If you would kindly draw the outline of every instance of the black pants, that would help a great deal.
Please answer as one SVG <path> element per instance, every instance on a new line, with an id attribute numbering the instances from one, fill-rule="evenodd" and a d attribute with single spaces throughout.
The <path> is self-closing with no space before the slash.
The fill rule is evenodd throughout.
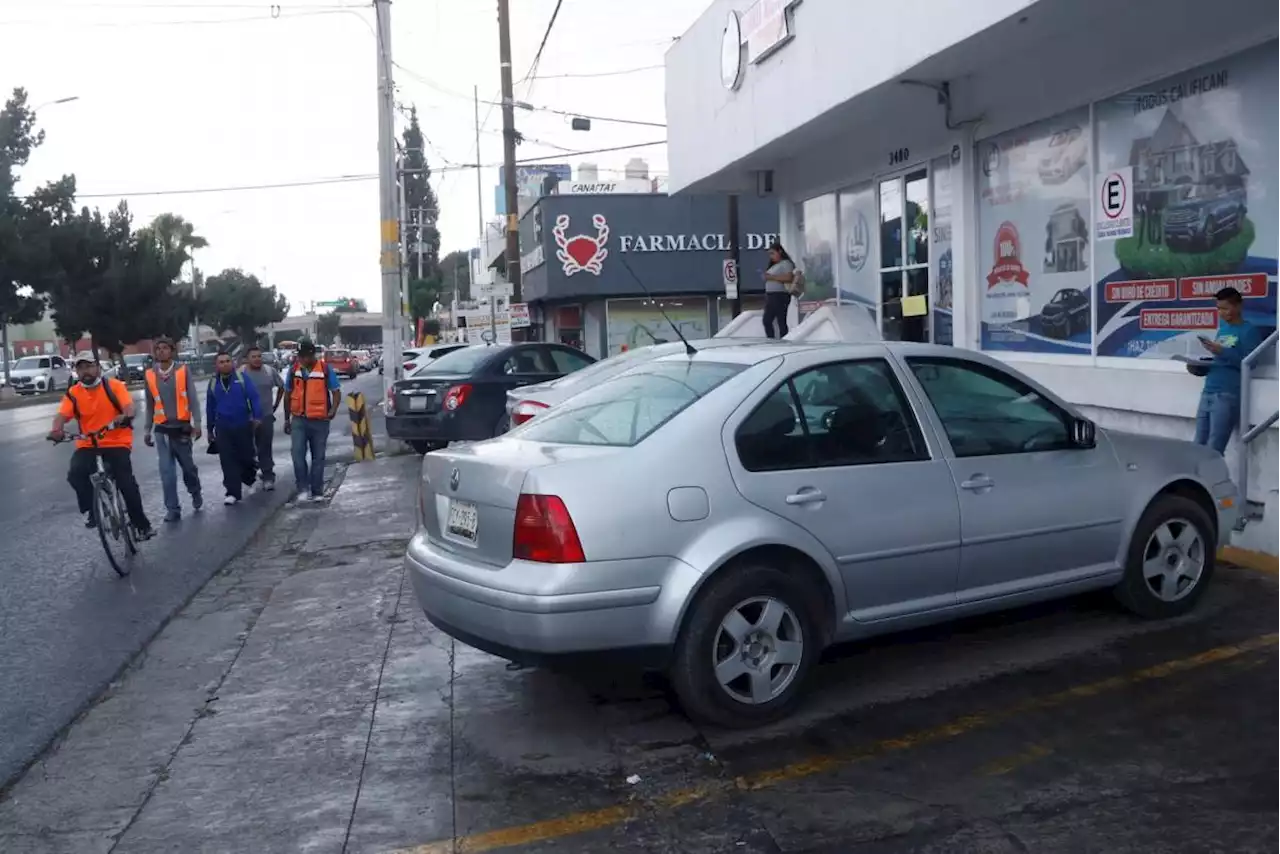
<path id="1" fill-rule="evenodd" d="M 765 292 L 765 304 L 762 318 L 766 336 L 770 338 L 782 338 L 788 334 L 787 316 L 791 300 L 791 295 L 785 292 Z M 776 335 L 774 326 L 775 322 L 777 326 Z"/>
<path id="2" fill-rule="evenodd" d="M 101 455 L 105 467 L 113 478 L 125 503 L 130 520 L 135 528 L 146 530 L 151 527 L 143 506 L 139 489 L 132 469 L 131 448 L 105 448 L 101 449 L 79 448 L 72 454 L 67 479 L 75 492 L 80 513 L 88 513 L 93 507 L 93 489 L 91 477 L 96 470 L 96 456 Z"/>
<path id="3" fill-rule="evenodd" d="M 219 424 L 214 434 L 222 470 L 224 487 L 227 495 L 241 498 L 243 493 L 242 486 L 251 486 L 255 480 L 256 463 L 253 431 L 250 425 L 224 425 Z"/>
<path id="4" fill-rule="evenodd" d="M 274 480 L 274 465 L 272 444 L 274 437 L 274 418 L 264 418 L 254 432 L 254 438 L 257 462 L 263 481 Z"/>

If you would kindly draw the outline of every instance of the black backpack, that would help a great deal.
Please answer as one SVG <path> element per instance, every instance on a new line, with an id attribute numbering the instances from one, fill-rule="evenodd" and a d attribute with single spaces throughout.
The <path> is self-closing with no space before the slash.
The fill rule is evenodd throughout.
<path id="1" fill-rule="evenodd" d="M 106 394 L 108 400 L 119 415 L 123 415 L 123 409 L 111 388 L 111 384 L 107 378 L 103 378 L 101 381 L 103 389 Z M 70 387 L 65 391 L 65 396 L 70 402 L 73 409 L 74 418 L 80 426 L 80 430 L 84 431 L 83 424 L 80 424 L 80 413 L 76 399 L 72 393 L 72 388 Z M 126 424 L 122 426 L 130 426 Z"/>

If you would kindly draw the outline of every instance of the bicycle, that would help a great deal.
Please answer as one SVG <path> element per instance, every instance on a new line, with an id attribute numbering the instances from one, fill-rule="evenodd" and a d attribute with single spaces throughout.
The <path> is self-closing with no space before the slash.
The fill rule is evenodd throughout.
<path id="1" fill-rule="evenodd" d="M 106 467 L 100 454 L 95 454 L 96 470 L 90 477 L 93 489 L 91 513 L 101 541 L 113 570 L 122 578 L 129 575 L 132 567 L 128 559 L 137 554 L 139 540 L 129 519 L 123 497 L 110 472 Z M 94 449 L 98 451 L 97 440 L 119 425 L 113 424 L 89 434 L 66 434 L 62 439 L 46 438 L 55 444 L 71 441 L 88 440 L 93 443 Z M 119 547 L 120 558 L 113 551 L 113 542 Z"/>

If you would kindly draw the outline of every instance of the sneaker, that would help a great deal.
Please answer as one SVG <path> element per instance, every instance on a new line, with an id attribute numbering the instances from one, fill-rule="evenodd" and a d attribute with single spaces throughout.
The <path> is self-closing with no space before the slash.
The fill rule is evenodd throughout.
<path id="1" fill-rule="evenodd" d="M 312 503 L 322 503 L 324 500 L 324 495 L 319 495 L 311 494 L 309 497 L 309 501 Z"/>
<path id="2" fill-rule="evenodd" d="M 197 493 L 191 496 L 192 506 L 194 512 L 199 512 L 203 506 L 203 500 L 202 495 Z"/>
<path id="3" fill-rule="evenodd" d="M 181 521 L 181 512 L 178 510 L 168 510 L 164 517 L 164 522 L 169 523 L 175 523 Z"/>
<path id="4" fill-rule="evenodd" d="M 274 477 L 271 479 L 265 479 L 262 484 L 263 491 L 274 491 L 275 485 Z"/>
<path id="5" fill-rule="evenodd" d="M 93 529 L 97 527 L 97 524 L 92 511 L 84 512 L 84 523 L 86 528 Z"/>
<path id="6" fill-rule="evenodd" d="M 134 537 L 136 541 L 140 542 L 149 540 L 155 536 L 154 530 L 150 526 L 143 528 L 135 528 Z"/>
<path id="7" fill-rule="evenodd" d="M 231 495 L 227 495 L 224 499 L 224 505 L 231 506 L 239 503 L 241 499 L 235 496 Z"/>

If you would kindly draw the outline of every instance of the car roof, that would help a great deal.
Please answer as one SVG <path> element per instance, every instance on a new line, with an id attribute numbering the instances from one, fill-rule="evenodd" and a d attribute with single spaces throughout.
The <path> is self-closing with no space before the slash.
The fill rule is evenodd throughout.
<path id="1" fill-rule="evenodd" d="M 947 345 L 900 341 L 847 343 L 835 341 L 765 341 L 737 341 L 733 346 L 714 347 L 714 352 L 699 352 L 690 358 L 681 352 L 660 356 L 656 361 L 675 361 L 686 359 L 709 362 L 726 362 L 748 366 L 795 353 L 819 350 L 829 351 L 831 359 L 851 359 L 884 356 L 888 350 L 903 356 L 937 356 L 987 362 L 990 358 L 981 353 Z M 690 342 L 696 349 L 698 342 Z"/>

